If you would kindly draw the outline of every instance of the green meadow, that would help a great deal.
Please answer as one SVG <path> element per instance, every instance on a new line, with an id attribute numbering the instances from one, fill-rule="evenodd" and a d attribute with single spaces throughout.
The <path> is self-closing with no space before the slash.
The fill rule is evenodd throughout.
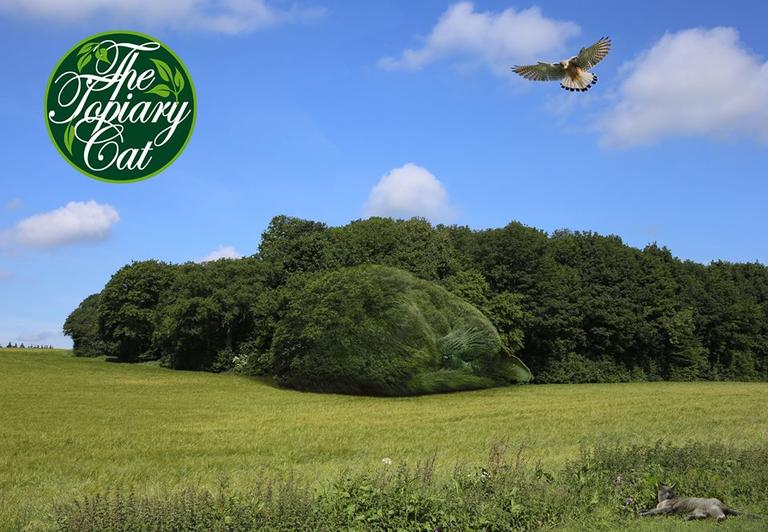
<path id="1" fill-rule="evenodd" d="M 485 462 L 490 446 L 500 441 L 549 467 L 558 467 L 577 457 L 580 448 L 598 445 L 652 443 L 661 439 L 676 444 L 714 441 L 739 447 L 768 443 L 768 383 L 717 382 L 550 385 L 523 385 L 479 391 L 403 398 L 378 398 L 297 392 L 278 388 L 269 381 L 233 375 L 168 370 L 155 365 L 110 363 L 102 359 L 75 358 L 67 351 L 1 350 L 0 358 L 0 529 L 14 529 L 23 524 L 44 520 L 52 505 L 109 489 L 117 484 L 134 487 L 139 493 L 152 495 L 184 485 L 213 486 L 223 474 L 234 488 L 245 489 L 265 475 L 291 475 L 319 485 L 343 470 L 373 470 L 384 467 L 383 458 L 412 465 L 435 454 L 438 471 L 460 464 Z"/>

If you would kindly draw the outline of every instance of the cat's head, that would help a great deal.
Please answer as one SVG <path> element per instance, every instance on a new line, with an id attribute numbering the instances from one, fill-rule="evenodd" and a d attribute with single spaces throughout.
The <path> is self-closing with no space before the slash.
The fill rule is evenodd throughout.
<path id="1" fill-rule="evenodd" d="M 658 494 L 658 502 L 661 502 L 665 500 L 671 499 L 676 497 L 675 484 L 669 485 L 660 484 L 657 486 Z"/>

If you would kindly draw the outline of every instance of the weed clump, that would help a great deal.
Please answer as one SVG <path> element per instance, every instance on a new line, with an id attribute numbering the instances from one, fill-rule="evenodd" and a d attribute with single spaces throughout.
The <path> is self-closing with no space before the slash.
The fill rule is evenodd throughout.
<path id="1" fill-rule="evenodd" d="M 248 492 L 233 491 L 224 481 L 215 491 L 189 487 L 160 497 L 138 497 L 131 491 L 118 490 L 85 498 L 55 508 L 55 529 L 66 531 L 195 530 L 225 531 L 266 530 L 535 530 L 559 527 L 586 530 L 633 530 L 638 526 L 638 510 L 655 506 L 655 483 L 676 482 L 681 493 L 716 497 L 741 510 L 762 514 L 768 510 L 768 451 L 764 445 L 741 450 L 716 443 L 674 446 L 660 442 L 651 446 L 619 446 L 584 449 L 579 457 L 559 470 L 547 471 L 538 463 L 529 461 L 522 450 L 511 450 L 503 442 L 493 446 L 485 465 L 457 465 L 450 471 L 439 471 L 434 456 L 412 467 L 386 458 L 377 469 L 361 473 L 342 472 L 334 481 L 318 490 L 291 478 L 280 480 L 264 479 Z M 760 530 L 765 522 L 738 517 L 738 530 Z"/>

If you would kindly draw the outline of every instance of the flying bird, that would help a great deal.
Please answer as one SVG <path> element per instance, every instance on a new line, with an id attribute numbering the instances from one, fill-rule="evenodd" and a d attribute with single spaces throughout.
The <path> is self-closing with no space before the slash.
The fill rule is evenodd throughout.
<path id="1" fill-rule="evenodd" d="M 515 66 L 512 70 L 526 79 L 538 81 L 550 81 L 561 80 L 561 88 L 570 91 L 579 91 L 584 92 L 597 83 L 598 76 L 588 71 L 606 57 L 610 50 L 611 42 L 608 37 L 603 37 L 592 45 L 581 49 L 578 55 L 556 63 L 539 62 L 535 65 Z"/>

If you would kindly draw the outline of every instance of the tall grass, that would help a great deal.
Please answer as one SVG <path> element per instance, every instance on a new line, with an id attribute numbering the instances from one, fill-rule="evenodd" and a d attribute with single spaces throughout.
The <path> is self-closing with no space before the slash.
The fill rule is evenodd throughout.
<path id="1" fill-rule="evenodd" d="M 263 479 L 247 492 L 232 491 L 224 481 L 215 491 L 191 487 L 155 497 L 137 497 L 133 492 L 116 490 L 57 506 L 51 528 L 75 532 L 162 530 L 241 531 L 248 530 L 407 530 L 419 531 L 478 530 L 536 530 L 570 526 L 588 530 L 597 528 L 633 530 L 657 519 L 639 518 L 639 510 L 654 506 L 655 483 L 674 480 L 682 492 L 719 497 L 735 507 L 755 512 L 768 510 L 768 447 L 753 447 L 740 450 L 717 444 L 693 444 L 675 447 L 660 442 L 652 446 L 601 447 L 584 451 L 579 458 L 554 471 L 547 471 L 538 463 L 529 463 L 521 450 L 511 454 L 506 444 L 493 445 L 488 460 L 480 466 L 458 465 L 446 474 L 437 475 L 434 458 L 412 467 L 382 465 L 377 472 L 342 474 L 322 491 L 290 479 L 275 482 Z M 767 525 L 740 517 L 731 519 L 726 528 L 733 530 L 764 530 Z M 683 515 L 666 519 L 666 527 L 683 527 Z"/>

